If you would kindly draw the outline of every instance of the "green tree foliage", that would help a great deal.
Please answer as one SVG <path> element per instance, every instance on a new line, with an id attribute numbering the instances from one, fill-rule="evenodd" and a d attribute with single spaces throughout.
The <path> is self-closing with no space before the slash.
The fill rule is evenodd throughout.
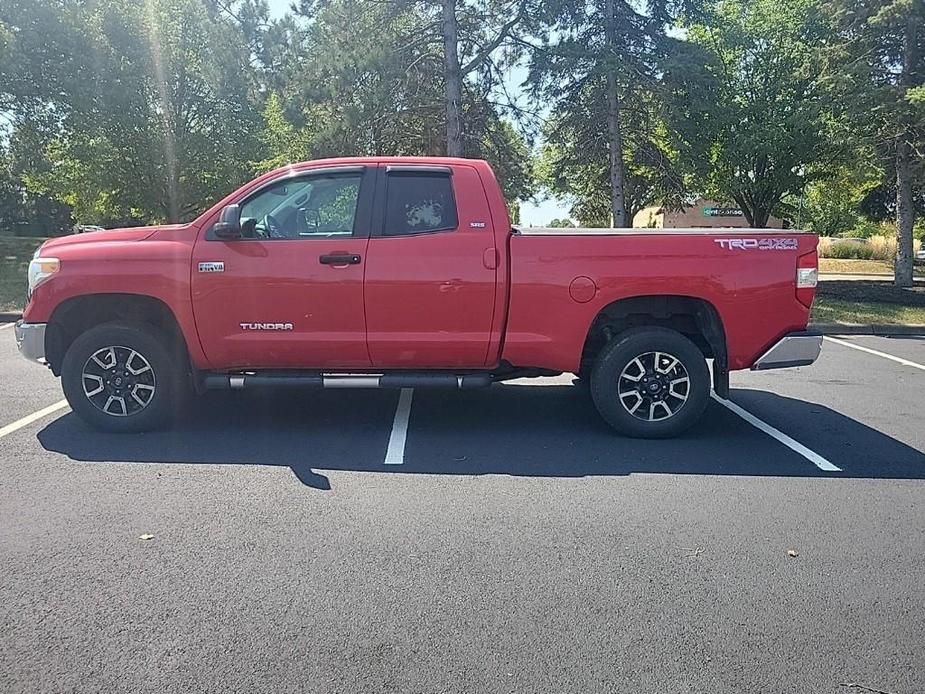
<path id="1" fill-rule="evenodd" d="M 11 0 L 3 5 L 3 21 L 15 29 L 11 63 L 0 77 L 0 91 L 13 97 L 17 122 L 12 151 L 29 190 L 46 193 L 72 207 L 79 221 L 104 223 L 170 221 L 190 218 L 218 195 L 230 189 L 247 175 L 246 161 L 254 155 L 257 116 L 247 83 L 248 53 L 240 34 L 230 23 L 213 21 L 200 0 L 103 0 L 95 3 L 43 0 Z"/>
<path id="2" fill-rule="evenodd" d="M 543 43 L 532 55 L 530 81 L 538 101 L 552 104 L 552 113 L 543 130 L 545 146 L 541 168 L 545 185 L 555 194 L 577 200 L 571 212 L 584 224 L 600 226 L 629 224 L 634 212 L 651 203 L 679 204 L 683 189 L 673 161 L 675 154 L 665 136 L 661 76 L 664 61 L 677 40 L 666 33 L 672 16 L 690 8 L 687 3 L 657 2 L 640 3 L 603 0 L 580 4 L 562 1 L 547 3 L 537 31 Z"/>
<path id="3" fill-rule="evenodd" d="M 769 216 L 786 196 L 799 194 L 807 183 L 827 174 L 841 156 L 827 130 L 831 106 L 819 77 L 821 69 L 819 50 L 825 39 L 825 28 L 810 0 L 720 0 L 708 7 L 704 20 L 688 28 L 689 41 L 679 45 L 669 70 L 671 128 L 684 164 L 706 195 L 721 200 L 735 200 L 751 226 L 766 227 Z"/>
<path id="4" fill-rule="evenodd" d="M 864 217 L 862 204 L 877 186 L 882 174 L 878 167 L 869 162 L 865 167 L 861 159 L 851 165 L 838 167 L 830 176 L 810 182 L 803 195 L 791 198 L 785 211 L 798 227 L 805 228 L 822 236 L 838 236 L 847 234 L 861 223 Z"/>
<path id="5" fill-rule="evenodd" d="M 925 0 L 822 0 L 821 12 L 829 21 L 831 39 L 826 51 L 826 76 L 833 98 L 844 104 L 840 117 L 846 122 L 853 143 L 859 148 L 868 148 L 878 154 L 885 175 L 884 188 L 895 193 L 891 206 L 896 217 L 898 236 L 896 264 L 896 283 L 902 286 L 911 286 L 913 267 L 913 231 L 917 204 L 921 202 L 925 180 L 925 34 Z"/>
<path id="6" fill-rule="evenodd" d="M 589 90 L 588 98 L 575 102 L 568 100 L 559 105 L 543 129 L 544 145 L 541 152 L 538 170 L 541 183 L 558 198 L 575 200 L 569 212 L 584 226 L 608 227 L 612 220 L 612 190 L 610 177 L 608 133 L 601 127 L 604 99 L 593 97 L 594 90 Z M 655 100 L 638 93 L 633 94 L 634 108 L 625 110 L 623 116 L 627 135 L 623 138 L 624 190 L 624 205 L 629 222 L 640 209 L 652 204 L 659 204 L 672 208 L 680 207 L 684 203 L 685 182 L 675 165 L 676 153 L 672 151 Z"/>
<path id="7" fill-rule="evenodd" d="M 446 106 L 443 87 L 444 69 L 440 35 L 432 7 L 412 2 L 369 3 L 362 0 L 322 0 L 299 5 L 297 16 L 306 28 L 299 48 L 290 56 L 292 79 L 278 97 L 280 103 L 269 102 L 264 112 L 264 142 L 285 143 L 283 149 L 269 149 L 271 156 L 261 167 L 292 159 L 358 155 L 446 155 Z M 467 82 L 463 84 L 464 156 L 488 159 L 493 164 L 509 201 L 525 198 L 532 192 L 532 172 L 529 151 L 522 137 L 494 106 L 491 86 Z M 463 13 L 460 25 L 467 28 L 473 19 Z M 462 57 L 473 60 L 465 50 Z"/>
<path id="8" fill-rule="evenodd" d="M 68 207 L 43 195 L 39 195 L 26 190 L 12 170 L 10 155 L 0 148 L 0 235 L 25 236 L 52 236 L 69 232 L 73 224 Z"/>

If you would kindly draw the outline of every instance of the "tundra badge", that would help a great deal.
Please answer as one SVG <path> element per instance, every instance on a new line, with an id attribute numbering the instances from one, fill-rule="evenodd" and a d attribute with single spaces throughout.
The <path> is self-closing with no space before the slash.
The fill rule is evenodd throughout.
<path id="1" fill-rule="evenodd" d="M 263 330 L 286 331 L 293 331 L 293 323 L 239 323 L 241 329 L 246 331 L 251 330 Z"/>
<path id="2" fill-rule="evenodd" d="M 198 268 L 200 273 L 217 273 L 224 272 L 224 262 L 199 262 Z"/>

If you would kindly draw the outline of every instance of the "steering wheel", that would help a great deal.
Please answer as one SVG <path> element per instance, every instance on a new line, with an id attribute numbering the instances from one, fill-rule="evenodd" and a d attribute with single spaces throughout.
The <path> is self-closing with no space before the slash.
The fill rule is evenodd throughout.
<path id="1" fill-rule="evenodd" d="M 265 218 L 265 225 L 268 238 L 287 238 L 287 237 L 282 227 L 276 219 L 271 214 L 267 214 Z"/>

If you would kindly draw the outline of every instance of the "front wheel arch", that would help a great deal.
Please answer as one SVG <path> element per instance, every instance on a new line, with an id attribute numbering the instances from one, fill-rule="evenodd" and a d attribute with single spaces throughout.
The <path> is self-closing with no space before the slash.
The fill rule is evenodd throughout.
<path id="1" fill-rule="evenodd" d="M 184 334 L 172 309 L 160 299 L 147 295 L 123 293 L 104 293 L 77 296 L 62 302 L 54 311 L 49 319 L 46 335 L 46 359 L 54 374 L 60 376 L 64 358 L 71 344 L 83 334 L 93 328 L 106 323 L 145 324 L 162 334 L 175 359 L 188 366 L 186 371 L 192 375 L 193 370 Z"/>

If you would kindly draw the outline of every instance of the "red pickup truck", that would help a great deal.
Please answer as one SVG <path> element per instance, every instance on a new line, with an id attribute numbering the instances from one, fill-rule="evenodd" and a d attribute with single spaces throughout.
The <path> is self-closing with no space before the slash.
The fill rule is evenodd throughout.
<path id="1" fill-rule="evenodd" d="M 806 332 L 817 279 L 816 236 L 789 230 L 658 229 L 513 229 L 496 176 L 486 162 L 460 159 L 375 157 L 313 161 L 275 170 L 243 186 L 189 224 L 104 231 L 48 240 L 29 266 L 29 302 L 15 332 L 21 352 L 61 376 L 64 393 L 74 411 L 91 425 L 109 431 L 140 431 L 166 424 L 184 394 L 206 390 L 272 387 L 483 387 L 508 379 L 575 373 L 586 384 L 601 416 L 619 432 L 638 437 L 667 437 L 685 430 L 702 415 L 712 386 L 721 397 L 728 394 L 728 371 L 808 365 L 820 354 L 821 337 Z"/>

